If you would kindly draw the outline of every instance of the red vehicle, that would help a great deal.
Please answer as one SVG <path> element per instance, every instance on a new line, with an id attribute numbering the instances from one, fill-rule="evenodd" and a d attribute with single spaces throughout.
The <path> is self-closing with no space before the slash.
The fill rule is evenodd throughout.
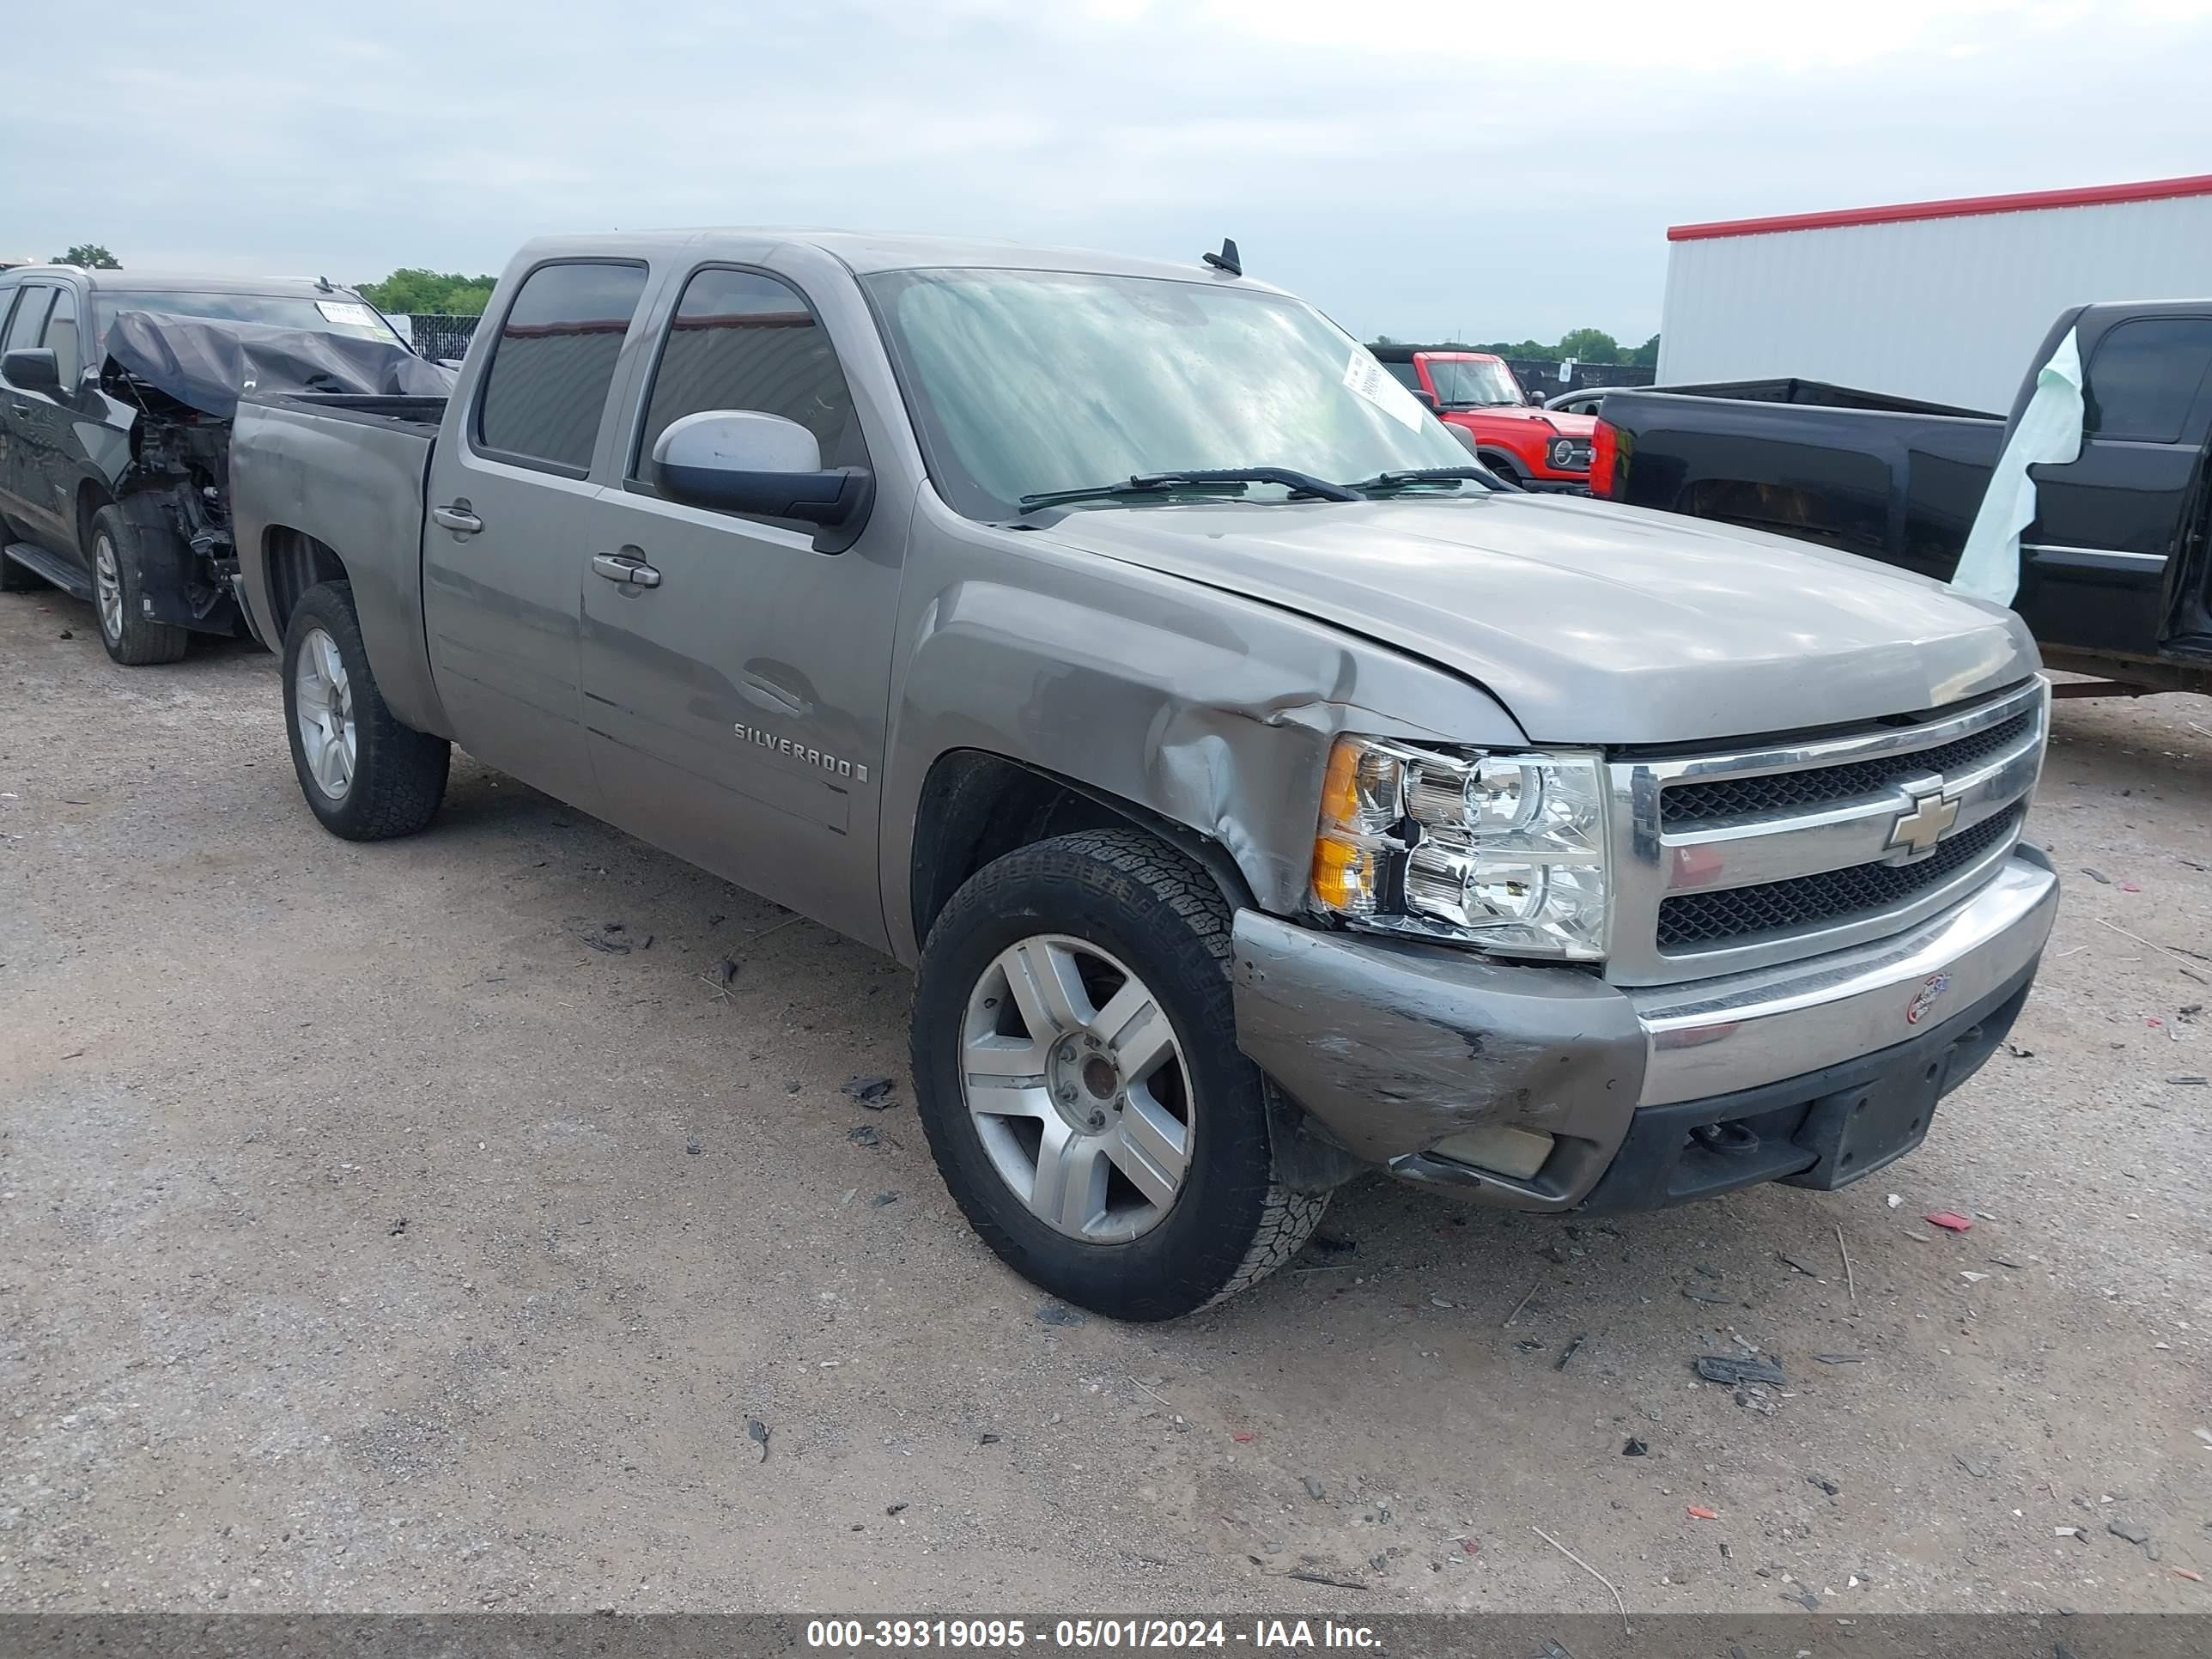
<path id="1" fill-rule="evenodd" d="M 1531 406 L 1531 398 L 1506 362 L 1493 355 L 1458 349 L 1380 344 L 1370 349 L 1391 374 L 1436 410 L 1444 422 L 1464 432 L 1480 463 L 1526 489 L 1583 492 L 1587 489 L 1595 418 Z"/>

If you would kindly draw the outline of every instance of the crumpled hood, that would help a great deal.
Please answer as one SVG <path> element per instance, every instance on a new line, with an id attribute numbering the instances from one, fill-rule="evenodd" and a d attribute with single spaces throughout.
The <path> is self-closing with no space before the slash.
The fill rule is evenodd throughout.
<path id="1" fill-rule="evenodd" d="M 1759 532 L 1575 497 L 1501 492 L 1484 496 L 1308 504 L 1220 503 L 1074 509 L 1042 532 L 1067 545 L 1309 614 L 1456 671 L 1488 688 L 1536 743 L 1669 744 L 1774 733 L 1930 709 L 2021 681 L 2040 665 L 2031 638 L 2014 613 L 1874 562 Z M 1419 721 L 1420 710 L 1384 711 Z"/>

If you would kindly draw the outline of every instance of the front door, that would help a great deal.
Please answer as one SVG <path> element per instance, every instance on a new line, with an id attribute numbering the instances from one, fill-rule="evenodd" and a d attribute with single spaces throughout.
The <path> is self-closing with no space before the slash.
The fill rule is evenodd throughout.
<path id="1" fill-rule="evenodd" d="M 449 424 L 434 453 L 424 538 L 424 604 L 428 644 L 442 700 L 462 745 L 489 763 L 584 810 L 599 811 L 599 799 L 579 720 L 579 624 L 590 511 L 599 490 L 592 476 L 624 340 L 647 285 L 644 264 L 582 260 L 547 264 L 528 274 L 505 313 L 465 421 Z"/>
<path id="2" fill-rule="evenodd" d="M 623 480 L 591 506 L 594 568 L 583 583 L 583 720 L 607 816 L 624 828 L 744 887 L 871 944 L 884 939 L 876 858 L 890 644 L 898 594 L 904 518 L 880 500 L 858 544 L 842 552 L 816 551 L 811 527 L 693 507 L 664 497 L 653 479 L 653 441 L 675 418 L 708 410 L 758 410 L 797 420 L 816 435 L 825 467 L 867 465 L 862 432 L 830 334 L 795 285 L 763 270 L 709 265 L 689 275 L 666 320 Z"/>
<path id="3" fill-rule="evenodd" d="M 6 384 L 0 386 L 8 432 L 7 514 L 40 544 L 57 552 L 76 552 L 70 503 L 73 487 L 57 491 L 56 483 L 64 474 L 70 410 L 47 392 Z M 51 283 L 25 283 L 0 342 L 0 351 L 36 349 L 46 344 L 49 321 L 58 301 L 64 304 L 72 320 L 65 333 L 74 341 L 76 308 L 72 292 Z M 63 399 L 75 396 L 74 344 L 66 354 L 57 349 L 57 367 L 63 375 Z"/>
<path id="4" fill-rule="evenodd" d="M 2036 465 L 2037 519 L 2022 536 L 2021 583 L 2014 605 L 2040 641 L 2085 650 L 2148 654 L 2173 631 L 2169 619 L 2182 605 L 2188 538 L 2204 475 L 2204 434 L 2212 413 L 2212 311 L 2203 316 L 2152 316 L 2120 321 L 2092 343 L 2085 367 L 2085 424 L 2081 453 L 2072 464 Z"/>

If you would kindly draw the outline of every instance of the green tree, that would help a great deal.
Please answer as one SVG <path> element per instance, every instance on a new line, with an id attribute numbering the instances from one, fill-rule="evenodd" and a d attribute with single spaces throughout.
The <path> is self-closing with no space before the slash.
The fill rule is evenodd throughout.
<path id="1" fill-rule="evenodd" d="M 94 270 L 118 270 L 122 268 L 120 263 L 105 245 L 91 244 L 75 245 L 63 253 L 54 257 L 52 263 Z"/>
<path id="2" fill-rule="evenodd" d="M 1596 328 L 1584 327 L 1569 331 L 1553 345 L 1527 338 L 1517 342 L 1498 340 L 1484 343 L 1443 342 L 1433 349 L 1480 351 L 1517 362 L 1555 363 L 1570 358 L 1582 364 L 1656 366 L 1660 340 L 1656 335 L 1633 350 L 1623 346 L 1612 335 Z M 1402 343 L 1388 334 L 1378 334 L 1371 343 L 1379 346 Z"/>
<path id="3" fill-rule="evenodd" d="M 383 311 L 398 314 L 482 315 L 497 281 L 490 275 L 470 276 L 459 273 L 437 273 L 423 268 L 400 268 L 380 281 L 358 284 L 362 295 Z"/>
<path id="4" fill-rule="evenodd" d="M 1613 364 L 1621 361 L 1621 348 L 1613 337 L 1598 329 L 1585 327 L 1571 331 L 1562 337 L 1558 349 L 1560 356 L 1587 363 Z"/>

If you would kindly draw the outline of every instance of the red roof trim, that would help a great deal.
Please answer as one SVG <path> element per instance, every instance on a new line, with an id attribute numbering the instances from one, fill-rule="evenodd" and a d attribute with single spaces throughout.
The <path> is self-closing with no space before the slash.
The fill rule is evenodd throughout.
<path id="1" fill-rule="evenodd" d="M 1804 230 L 2212 195 L 2212 174 L 2091 187 L 1957 198 L 1885 206 L 1673 226 L 1666 233 L 1670 242 Z"/>

